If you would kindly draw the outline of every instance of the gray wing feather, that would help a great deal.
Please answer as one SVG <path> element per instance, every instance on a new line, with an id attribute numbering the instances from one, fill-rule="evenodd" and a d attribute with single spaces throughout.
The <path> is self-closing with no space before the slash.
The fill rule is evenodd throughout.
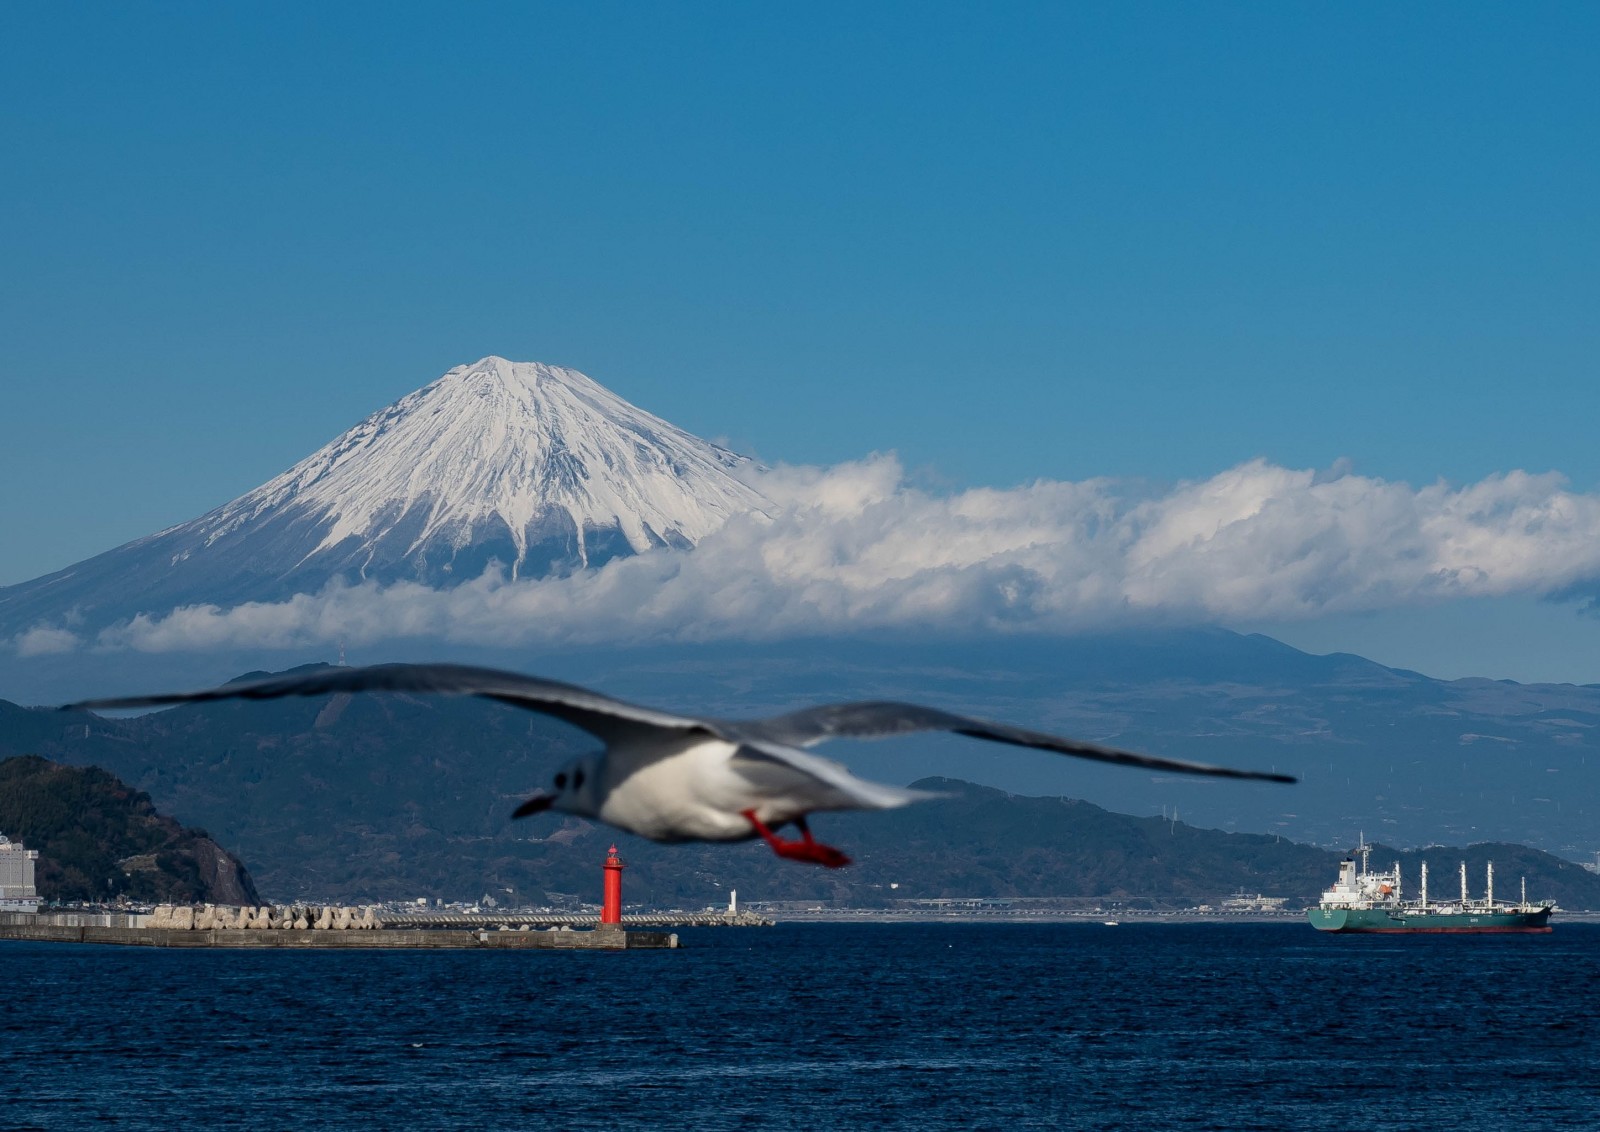
<path id="1" fill-rule="evenodd" d="M 878 783 L 858 778 L 840 764 L 795 748 L 757 740 L 742 742 L 733 758 L 733 766 L 749 777 L 758 776 L 761 764 L 768 764 L 782 769 L 787 775 L 798 773 L 842 794 L 851 804 L 834 808 L 887 809 L 942 796 L 937 793 Z"/>
<path id="2" fill-rule="evenodd" d="M 871 701 L 820 706 L 766 719 L 724 726 L 744 737 L 793 746 L 807 746 L 835 737 L 870 739 L 924 731 L 945 731 L 987 740 L 1043 750 L 1115 764 L 1191 774 L 1292 783 L 1295 777 L 1271 772 L 1251 771 L 1145 755 L 1092 743 L 981 720 L 914 704 L 888 701 Z"/>
<path id="3" fill-rule="evenodd" d="M 719 735 L 719 727 L 711 722 L 636 706 L 575 685 L 494 669 L 448 664 L 409 664 L 397 663 L 353 668 L 333 667 L 251 681 L 241 681 L 202 691 L 90 700 L 68 705 L 61 710 L 89 710 L 149 707 L 230 699 L 264 700 L 284 697 L 372 691 L 467 694 L 482 697 L 560 718 L 606 741 L 628 731 L 651 730 L 703 731 Z"/>

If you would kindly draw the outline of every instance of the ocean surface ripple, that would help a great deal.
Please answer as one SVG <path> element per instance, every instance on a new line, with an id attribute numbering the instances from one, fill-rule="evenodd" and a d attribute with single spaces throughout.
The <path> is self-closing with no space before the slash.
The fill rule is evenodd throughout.
<path id="1" fill-rule="evenodd" d="M 0 1129 L 340 1126 L 517 1129 L 549 1127 L 995 1129 L 1469 1129 L 1600 1128 L 1600 926 L 1564 924 L 1549 936 L 1330 937 L 1296 925 L 892 925 L 810 925 L 687 931 L 680 952 L 191 951 L 0 943 L 7 988 L 0 1020 Z"/>

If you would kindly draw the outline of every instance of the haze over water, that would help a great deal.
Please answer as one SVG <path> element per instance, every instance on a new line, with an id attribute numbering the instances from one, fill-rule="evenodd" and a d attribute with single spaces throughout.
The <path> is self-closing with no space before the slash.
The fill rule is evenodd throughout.
<path id="1" fill-rule="evenodd" d="M 0 1082 L 0 1126 L 22 1129 L 108 1125 L 133 1129 L 358 1124 L 396 1128 L 604 1128 L 630 1122 L 668 1128 L 1504 1129 L 1510 1122 L 1542 1128 L 1594 1128 L 1600 1121 L 1600 927 L 1564 924 L 1549 936 L 1337 938 L 1296 925 L 1133 925 L 802 925 L 686 932 L 680 952 L 558 953 L 179 951 L 3 944 L 12 991 L 0 1027 L 0 1047 L 18 1071 Z"/>

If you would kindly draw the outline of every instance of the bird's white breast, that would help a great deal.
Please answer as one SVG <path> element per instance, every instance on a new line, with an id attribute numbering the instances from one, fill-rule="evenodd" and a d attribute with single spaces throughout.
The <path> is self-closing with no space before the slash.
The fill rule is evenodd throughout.
<path id="1" fill-rule="evenodd" d="M 820 784 L 797 772 L 786 790 L 774 791 L 769 784 L 759 787 L 736 769 L 733 760 L 738 745 L 723 740 L 692 737 L 666 746 L 656 743 L 640 747 L 614 746 L 607 752 L 607 793 L 597 815 L 601 820 L 654 840 L 736 840 L 751 837 L 754 832 L 743 811 L 754 810 L 763 823 L 782 823 L 818 807 L 821 798 L 812 796 Z"/>

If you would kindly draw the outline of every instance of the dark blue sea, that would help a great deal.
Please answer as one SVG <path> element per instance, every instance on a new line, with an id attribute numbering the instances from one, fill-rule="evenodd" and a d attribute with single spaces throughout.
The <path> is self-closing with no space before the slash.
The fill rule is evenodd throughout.
<path id="1" fill-rule="evenodd" d="M 1548 936 L 1329 937 L 1302 925 L 809 925 L 684 931 L 685 950 L 631 953 L 190 951 L 0 943 L 0 1128 L 437 1128 L 1340 1129 L 1600 1128 L 1600 926 L 1563 924 Z"/>

